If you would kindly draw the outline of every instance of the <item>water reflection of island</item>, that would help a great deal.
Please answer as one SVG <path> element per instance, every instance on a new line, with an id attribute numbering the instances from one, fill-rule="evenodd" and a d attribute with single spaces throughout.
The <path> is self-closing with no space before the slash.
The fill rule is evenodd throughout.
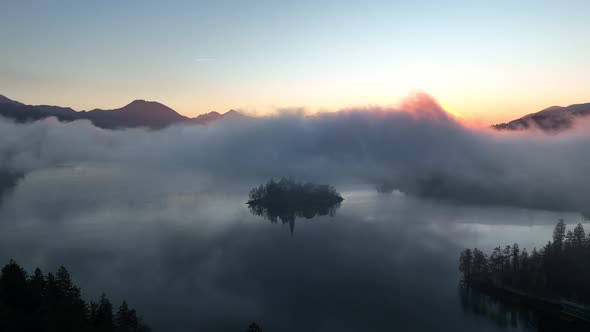
<path id="1" fill-rule="evenodd" d="M 24 177 L 24 174 L 14 171 L 2 168 L 0 168 L 0 206 L 2 203 L 2 201 L 5 195 L 7 194 L 15 188 L 20 180 Z"/>
<path id="2" fill-rule="evenodd" d="M 333 216 L 338 208 L 343 199 L 340 194 L 336 192 L 334 188 L 328 185 L 318 185 L 310 183 L 297 183 L 292 179 L 282 178 L 278 181 L 271 179 L 267 184 L 252 189 L 249 194 L 249 200 L 247 203 L 251 211 L 254 215 L 261 216 L 277 224 L 279 218 L 282 223 L 289 223 L 291 234 L 294 229 L 295 217 L 302 217 L 310 219 L 316 216 L 322 216 L 326 215 Z"/>

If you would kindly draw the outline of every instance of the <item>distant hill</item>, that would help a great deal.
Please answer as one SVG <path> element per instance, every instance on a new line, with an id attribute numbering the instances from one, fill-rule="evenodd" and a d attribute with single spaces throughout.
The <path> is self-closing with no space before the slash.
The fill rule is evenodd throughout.
<path id="1" fill-rule="evenodd" d="M 159 128 L 189 120 L 189 118 L 181 115 L 172 109 L 160 103 L 156 102 L 141 100 L 136 100 L 121 108 L 110 110 L 95 109 L 87 112 L 80 112 L 79 115 L 90 120 L 97 126 L 107 128 L 134 127 L 144 126 L 154 128 Z"/>
<path id="2" fill-rule="evenodd" d="M 498 130 L 520 130 L 539 129 L 548 132 L 560 132 L 572 128 L 575 122 L 579 119 L 586 117 L 590 115 L 590 103 L 586 103 L 582 104 L 576 104 L 565 107 L 557 106 L 553 106 L 538 112 L 530 114 L 515 120 L 505 123 L 493 125 L 492 127 Z"/>
<path id="3" fill-rule="evenodd" d="M 16 101 L 10 99 L 2 95 L 0 95 L 0 104 L 20 105 L 24 105 L 23 104 Z"/>
<path id="4" fill-rule="evenodd" d="M 212 112 L 200 115 L 195 118 L 189 118 L 162 104 L 157 102 L 141 100 L 136 100 L 121 108 L 110 110 L 95 109 L 90 111 L 75 111 L 73 108 L 47 105 L 26 105 L 0 95 L 0 115 L 18 122 L 29 122 L 53 116 L 62 121 L 72 121 L 82 119 L 89 120 L 98 127 L 111 129 L 135 127 L 163 128 L 169 125 L 183 123 L 189 124 L 193 123 L 202 125 L 230 117 L 245 117 L 241 113 L 231 110 L 223 114 Z"/>
<path id="5" fill-rule="evenodd" d="M 223 114 L 216 112 L 215 111 L 200 115 L 195 118 L 192 118 L 191 121 L 201 124 L 205 124 L 216 121 L 226 118 L 237 118 L 244 117 L 244 115 L 234 110 L 231 110 Z"/>

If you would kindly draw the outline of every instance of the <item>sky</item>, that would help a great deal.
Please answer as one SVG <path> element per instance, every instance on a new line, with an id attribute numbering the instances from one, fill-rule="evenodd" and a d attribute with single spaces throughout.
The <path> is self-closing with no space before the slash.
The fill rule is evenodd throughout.
<path id="1" fill-rule="evenodd" d="M 370 105 L 394 105 L 410 93 L 425 92 L 433 96 L 447 109 L 482 123 L 503 122 L 550 106 L 589 102 L 590 52 L 587 42 L 590 38 L 590 3 L 586 1 L 295 1 L 44 1 L 3 1 L 0 16 L 0 94 L 28 104 L 55 104 L 80 110 L 118 108 L 135 99 L 157 100 L 188 116 L 214 111 L 237 109 L 262 114 L 284 108 L 302 107 L 311 112 Z"/>

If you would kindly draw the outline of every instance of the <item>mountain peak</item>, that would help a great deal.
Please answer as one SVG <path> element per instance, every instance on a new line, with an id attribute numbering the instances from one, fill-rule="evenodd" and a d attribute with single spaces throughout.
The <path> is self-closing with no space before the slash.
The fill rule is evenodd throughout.
<path id="1" fill-rule="evenodd" d="M 544 109 L 538 112 L 529 114 L 518 119 L 513 120 L 507 123 L 503 123 L 494 125 L 492 127 L 498 130 L 527 130 L 533 128 L 539 129 L 546 132 L 558 132 L 572 128 L 575 122 L 578 118 L 590 116 L 590 103 L 584 104 L 574 104 L 566 107 L 558 106 L 552 106 Z"/>
<path id="2" fill-rule="evenodd" d="M 198 115 L 198 116 L 192 119 L 195 122 L 201 124 L 206 124 L 210 122 L 215 121 L 223 117 L 223 115 L 215 111 L 214 111 L 207 113 Z"/>
<path id="3" fill-rule="evenodd" d="M 144 104 L 149 102 L 143 99 L 137 99 L 135 100 L 134 100 L 130 103 L 127 105 L 138 104 Z"/>
<path id="4" fill-rule="evenodd" d="M 555 105 L 550 107 L 549 107 L 541 111 L 541 112 L 546 111 L 551 111 L 560 109 L 564 108 L 561 106 Z"/>
<path id="5" fill-rule="evenodd" d="M 6 117 L 25 121 L 42 119 L 53 115 L 62 121 L 72 121 L 82 119 L 90 120 L 95 125 L 102 128 L 109 128 L 114 129 L 118 128 L 139 127 L 162 128 L 172 124 L 185 122 L 201 124 L 207 124 L 219 120 L 245 117 L 246 116 L 232 109 L 222 114 L 215 111 L 200 115 L 195 118 L 189 118 L 178 113 L 171 108 L 158 102 L 139 99 L 134 100 L 122 107 L 108 110 L 96 109 L 78 112 L 68 107 L 64 107 L 48 105 L 26 105 L 0 95 L 0 115 Z"/>
<path id="6" fill-rule="evenodd" d="M 166 118 L 171 120 L 184 118 L 184 117 L 171 108 L 165 105 L 158 102 L 152 101 L 148 101 L 140 99 L 137 99 L 128 104 L 121 108 L 114 110 L 112 110 L 121 113 L 134 113 L 140 114 L 143 116 L 151 117 Z"/>
<path id="7" fill-rule="evenodd" d="M 87 112 L 87 116 L 97 125 L 109 128 L 142 126 L 155 127 L 163 127 L 170 124 L 184 121 L 188 119 L 181 115 L 171 108 L 158 102 L 142 100 L 138 99 L 120 108 L 111 110 L 105 110 L 97 109 Z"/>
<path id="8" fill-rule="evenodd" d="M 194 118 L 192 118 L 192 122 L 193 121 L 200 124 L 206 124 L 217 120 L 233 118 L 243 117 L 244 115 L 232 109 L 222 114 L 218 113 L 220 112 L 213 111 L 208 113 L 202 114 Z"/>
<path id="9" fill-rule="evenodd" d="M 120 109 L 147 110 L 152 110 L 157 109 L 176 112 L 170 108 L 158 102 L 152 101 L 148 101 L 141 99 L 136 99 L 131 102 Z"/>
<path id="10" fill-rule="evenodd" d="M 0 104 L 5 104 L 20 105 L 24 105 L 21 103 L 8 98 L 5 96 L 0 94 Z"/>
<path id="11" fill-rule="evenodd" d="M 227 116 L 241 116 L 243 115 L 239 112 L 232 109 L 231 109 L 222 115 Z"/>

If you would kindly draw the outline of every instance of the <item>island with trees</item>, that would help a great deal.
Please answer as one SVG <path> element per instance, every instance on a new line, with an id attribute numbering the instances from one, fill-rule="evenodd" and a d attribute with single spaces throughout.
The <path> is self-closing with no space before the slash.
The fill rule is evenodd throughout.
<path id="1" fill-rule="evenodd" d="M 492 292 L 507 294 L 526 302 L 531 302 L 542 308 L 557 311 L 560 315 L 590 323 L 590 236 L 586 236 L 583 224 L 578 224 L 571 230 L 567 230 L 564 220 L 559 220 L 554 229 L 552 240 L 540 249 L 534 248 L 529 252 L 526 248 L 521 249 L 518 243 L 494 248 L 489 256 L 479 249 L 466 249 L 461 252 L 459 262 L 459 269 L 463 275 L 463 281 L 466 285 Z"/>
<path id="2" fill-rule="evenodd" d="M 251 212 L 256 215 L 262 216 L 275 224 L 279 219 L 284 223 L 289 223 L 292 233 L 294 226 L 295 217 L 302 217 L 310 219 L 316 216 L 328 215 L 333 216 L 343 199 L 341 195 L 331 186 L 327 185 L 319 185 L 311 183 L 299 183 L 292 179 L 283 177 L 276 182 L 273 178 L 265 184 L 252 189 L 249 194 L 249 199 L 247 202 Z"/>
<path id="3" fill-rule="evenodd" d="M 51 273 L 45 274 L 38 268 L 30 275 L 12 259 L 2 268 L 0 276 L 0 331 L 23 331 L 54 332 L 77 331 L 102 332 L 147 332 L 151 330 L 137 314 L 135 310 L 130 308 L 124 300 L 117 311 L 113 313 L 113 306 L 104 293 L 97 302 L 86 303 L 81 297 L 80 289 L 74 284 L 68 271 L 64 267 L 60 267 L 55 274 Z"/>

